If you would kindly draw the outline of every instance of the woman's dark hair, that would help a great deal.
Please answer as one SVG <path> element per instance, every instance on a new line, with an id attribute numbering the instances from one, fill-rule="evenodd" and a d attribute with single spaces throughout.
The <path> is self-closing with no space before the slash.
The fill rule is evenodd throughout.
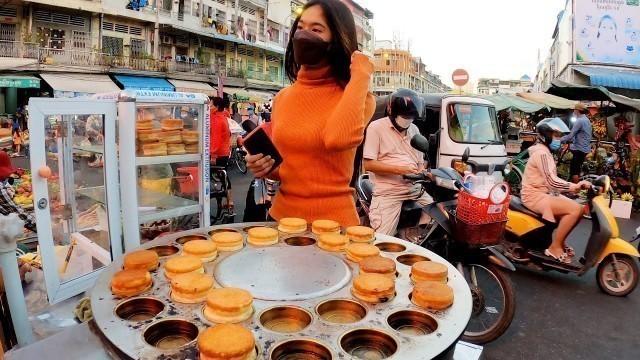
<path id="1" fill-rule="evenodd" d="M 352 13 L 346 5 L 338 0 L 311 0 L 304 5 L 302 13 L 297 17 L 293 24 L 286 49 L 285 60 L 285 68 L 286 74 L 291 82 L 296 82 L 300 66 L 295 62 L 293 46 L 293 40 L 301 17 L 305 10 L 314 6 L 321 6 L 326 20 L 332 35 L 332 40 L 329 46 L 329 54 L 328 58 L 331 69 L 331 74 L 339 85 L 344 88 L 350 80 L 350 73 L 351 57 L 353 53 L 358 50 L 355 22 Z"/>
<path id="2" fill-rule="evenodd" d="M 214 97 L 212 100 L 212 105 L 217 108 L 218 112 L 219 111 L 224 109 L 225 101 L 223 98 L 218 97 Z"/>

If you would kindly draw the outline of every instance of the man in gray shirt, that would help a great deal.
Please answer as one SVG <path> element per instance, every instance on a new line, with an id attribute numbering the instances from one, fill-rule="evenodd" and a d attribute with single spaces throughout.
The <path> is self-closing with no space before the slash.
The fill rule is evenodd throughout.
<path id="1" fill-rule="evenodd" d="M 574 183 L 578 183 L 580 179 L 581 169 L 586 157 L 591 151 L 592 125 L 586 115 L 589 111 L 584 103 L 578 103 L 574 109 L 574 114 L 577 118 L 569 134 L 562 137 L 561 141 L 564 143 L 571 142 L 570 149 L 573 156 L 570 165 L 570 181 Z"/>

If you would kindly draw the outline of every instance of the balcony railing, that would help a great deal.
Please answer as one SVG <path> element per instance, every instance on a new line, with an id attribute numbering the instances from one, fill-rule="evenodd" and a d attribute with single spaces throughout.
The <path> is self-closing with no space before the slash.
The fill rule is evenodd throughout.
<path id="1" fill-rule="evenodd" d="M 96 51 L 78 50 L 65 50 L 40 47 L 36 44 L 6 41 L 0 41 L 0 58 L 24 58 L 37 59 L 36 66 L 40 68 L 50 66 L 98 67 L 102 70 L 117 69 L 171 73 L 186 73 L 204 75 L 216 75 L 215 66 L 208 64 L 200 64 L 184 62 L 180 62 L 173 60 L 160 60 L 119 55 L 113 55 Z"/>

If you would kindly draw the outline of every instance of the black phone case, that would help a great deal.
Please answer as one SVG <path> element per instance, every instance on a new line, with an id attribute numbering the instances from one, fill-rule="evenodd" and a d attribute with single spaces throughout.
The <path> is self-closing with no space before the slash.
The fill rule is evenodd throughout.
<path id="1" fill-rule="evenodd" d="M 262 128 L 259 128 L 244 139 L 243 144 L 249 153 L 253 155 L 258 154 L 262 154 L 266 157 L 267 156 L 271 156 L 271 158 L 275 160 L 274 164 L 270 171 L 270 172 L 277 168 L 283 161 L 282 157 L 271 140 L 266 133 Z"/>

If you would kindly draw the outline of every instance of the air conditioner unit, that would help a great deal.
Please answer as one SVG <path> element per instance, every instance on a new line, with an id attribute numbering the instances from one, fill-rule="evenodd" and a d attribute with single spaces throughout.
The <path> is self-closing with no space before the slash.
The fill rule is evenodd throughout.
<path id="1" fill-rule="evenodd" d="M 162 37 L 161 43 L 162 42 L 164 44 L 172 44 L 173 42 L 171 36 L 165 35 L 163 36 Z"/>

